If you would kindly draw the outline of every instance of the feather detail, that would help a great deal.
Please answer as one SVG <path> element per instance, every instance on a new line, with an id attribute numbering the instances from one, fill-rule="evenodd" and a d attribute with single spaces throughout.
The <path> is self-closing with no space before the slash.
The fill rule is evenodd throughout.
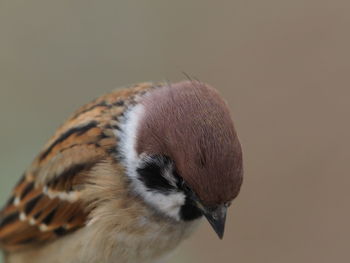
<path id="1" fill-rule="evenodd" d="M 0 213 L 0 247 L 8 251 L 13 251 L 27 246 L 41 244 L 58 238 L 84 226 L 87 222 L 89 214 L 94 207 L 91 203 L 96 201 L 82 194 L 91 180 L 91 176 L 99 176 L 94 172 L 95 167 L 107 160 L 117 161 L 117 148 L 118 140 L 112 129 L 118 129 L 119 120 L 129 105 L 135 103 L 135 99 L 157 85 L 149 83 L 142 83 L 128 89 L 119 90 L 103 96 L 82 107 L 71 116 L 66 123 L 59 128 L 23 176 L 14 189 L 8 202 Z"/>
<path id="2" fill-rule="evenodd" d="M 24 185 L 15 189 L 14 193 L 17 197 L 12 200 L 20 200 L 10 202 L 1 213 L 0 228 L 0 243 L 5 249 L 10 250 L 16 249 L 29 244 L 34 244 L 54 239 L 62 235 L 70 232 L 78 228 L 83 226 L 86 219 L 87 212 L 79 198 L 79 191 L 64 192 L 54 191 L 46 186 L 33 186 L 34 183 L 26 179 L 20 183 Z M 74 179 L 70 183 L 66 182 L 66 186 L 70 184 L 73 190 L 75 186 L 74 181 L 75 177 L 71 177 Z"/>

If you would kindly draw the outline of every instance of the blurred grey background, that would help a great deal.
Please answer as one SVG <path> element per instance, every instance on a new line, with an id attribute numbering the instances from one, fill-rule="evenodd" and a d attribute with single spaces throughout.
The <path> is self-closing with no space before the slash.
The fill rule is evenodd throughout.
<path id="1" fill-rule="evenodd" d="M 308 263 L 349 262 L 350 213 L 349 208 L 349 163 L 350 64 L 349 60 L 350 34 L 350 2 L 346 0 L 295 0 L 173 1 L 151 1 L 31 0 L 0 0 L 0 168 L 0 200 L 3 204 L 13 185 L 60 123 L 76 108 L 95 97 L 117 87 L 142 81 L 162 80 L 177 81 L 185 78 L 183 71 L 217 88 L 230 104 L 245 153 L 245 180 L 241 194 L 233 205 L 229 215 L 226 235 L 223 241 L 219 241 L 206 223 L 168 259 L 170 263 L 181 262 L 235 262 L 244 263 L 261 262 Z"/>

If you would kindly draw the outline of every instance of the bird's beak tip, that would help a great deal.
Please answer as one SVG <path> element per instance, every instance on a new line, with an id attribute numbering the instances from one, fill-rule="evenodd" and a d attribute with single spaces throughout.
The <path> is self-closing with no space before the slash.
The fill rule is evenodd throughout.
<path id="1" fill-rule="evenodd" d="M 224 235 L 225 225 L 227 209 L 227 207 L 223 205 L 221 205 L 213 209 L 208 209 L 208 210 L 204 212 L 204 214 L 207 219 L 220 239 L 222 240 Z"/>

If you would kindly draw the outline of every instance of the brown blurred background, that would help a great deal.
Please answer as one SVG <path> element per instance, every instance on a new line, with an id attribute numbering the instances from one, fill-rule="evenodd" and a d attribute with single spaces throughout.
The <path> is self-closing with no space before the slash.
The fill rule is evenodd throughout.
<path id="1" fill-rule="evenodd" d="M 12 186 L 59 124 L 77 107 L 95 97 L 116 87 L 141 81 L 158 80 L 178 81 L 185 78 L 183 71 L 213 85 L 222 93 L 230 104 L 245 153 L 245 179 L 242 192 L 230 211 L 225 239 L 219 242 L 206 223 L 170 257 L 169 263 L 182 262 L 186 263 L 235 262 L 243 263 L 262 262 L 306 263 L 315 262 L 350 262 L 349 247 L 350 230 L 349 187 L 349 150 L 350 44 L 350 2 L 346 0 L 293 0 L 175 1 L 112 1 L 72 0 L 50 1 L 0 0 L 0 168 L 0 202 L 4 202 Z"/>

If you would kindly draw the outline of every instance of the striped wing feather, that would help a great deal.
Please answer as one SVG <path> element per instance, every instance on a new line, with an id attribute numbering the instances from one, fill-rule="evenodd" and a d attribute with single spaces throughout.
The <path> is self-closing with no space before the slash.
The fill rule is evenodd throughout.
<path id="1" fill-rule="evenodd" d="M 118 117 L 122 115 L 128 103 L 132 103 L 135 96 L 151 88 L 152 84 L 140 84 L 131 88 L 118 91 L 105 95 L 82 107 L 62 126 L 56 132 L 30 167 L 25 173 L 13 191 L 11 197 L 0 214 L 0 247 L 8 251 L 53 240 L 84 226 L 89 212 L 85 207 L 89 206 L 80 198 L 80 194 L 83 190 L 90 172 L 98 163 L 106 159 L 112 154 L 117 156 L 116 149 L 117 139 L 112 131 L 118 128 Z"/>
<path id="2" fill-rule="evenodd" d="M 79 197 L 80 192 L 83 188 L 87 176 L 96 163 L 104 159 L 106 150 L 102 147 L 91 143 L 93 140 L 98 141 L 98 131 L 82 133 L 80 135 L 78 130 L 54 147 L 56 154 L 44 160 L 41 154 L 35 162 L 39 166 L 35 166 L 25 174 L 12 192 L 12 196 L 1 213 L 0 218 L 0 245 L 9 250 L 19 248 L 26 245 L 39 243 L 53 239 L 70 232 L 84 225 L 87 213 L 82 202 Z M 73 146 L 73 139 L 69 137 L 74 137 L 75 141 Z M 43 152 L 45 154 L 47 150 Z"/>

